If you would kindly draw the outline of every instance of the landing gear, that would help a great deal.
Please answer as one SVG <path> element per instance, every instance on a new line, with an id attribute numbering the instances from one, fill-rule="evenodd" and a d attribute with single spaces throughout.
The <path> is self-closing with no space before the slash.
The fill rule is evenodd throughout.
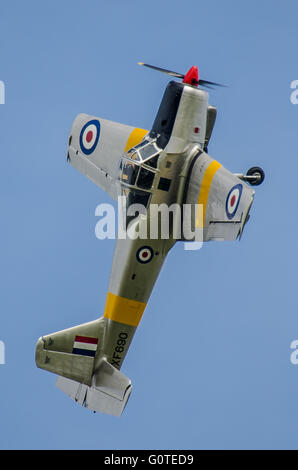
<path id="1" fill-rule="evenodd" d="M 265 174 L 262 168 L 258 167 L 251 167 L 247 172 L 246 178 L 247 177 L 249 177 L 248 182 L 253 186 L 257 186 L 263 183 L 265 176 Z"/>
<path id="2" fill-rule="evenodd" d="M 263 183 L 263 182 L 265 178 L 265 174 L 262 168 L 258 167 L 253 167 L 248 170 L 246 175 L 240 174 L 235 174 L 238 178 L 248 183 L 253 186 L 257 186 Z"/>

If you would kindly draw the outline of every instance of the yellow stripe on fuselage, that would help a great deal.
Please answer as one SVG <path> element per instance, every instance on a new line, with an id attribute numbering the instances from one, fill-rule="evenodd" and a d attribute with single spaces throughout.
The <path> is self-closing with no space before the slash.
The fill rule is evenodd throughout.
<path id="1" fill-rule="evenodd" d="M 148 130 L 141 129 L 139 128 L 135 128 L 131 133 L 128 138 L 124 152 L 126 152 L 131 148 L 140 143 L 144 137 L 148 132 Z"/>
<path id="2" fill-rule="evenodd" d="M 112 294 L 113 293 L 108 292 L 106 302 L 104 317 L 114 321 L 128 325 L 137 327 L 140 321 L 147 304 L 143 302 L 132 300 Z"/>
<path id="3" fill-rule="evenodd" d="M 201 216 L 197 215 L 196 223 L 196 227 L 203 228 L 205 225 L 205 220 L 207 204 L 211 185 L 214 176 L 217 171 L 222 165 L 216 161 L 214 159 L 206 169 L 202 182 L 199 195 L 198 204 L 203 206 L 203 215 Z"/>

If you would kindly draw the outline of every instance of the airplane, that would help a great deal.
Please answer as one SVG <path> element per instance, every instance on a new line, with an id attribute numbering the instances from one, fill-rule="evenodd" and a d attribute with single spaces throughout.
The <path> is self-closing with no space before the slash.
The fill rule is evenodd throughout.
<path id="1" fill-rule="evenodd" d="M 40 337 L 36 346 L 36 366 L 58 375 L 56 386 L 78 403 L 90 410 L 121 417 L 132 389 L 131 381 L 120 370 L 136 330 L 140 322 L 155 283 L 168 253 L 177 241 L 196 241 L 196 230 L 200 233 L 203 242 L 239 239 L 248 220 L 255 192 L 251 187 L 259 185 L 264 181 L 264 171 L 259 167 L 253 167 L 245 174 L 233 174 L 208 154 L 208 146 L 214 127 L 217 111 L 216 107 L 208 103 L 208 94 L 206 90 L 221 84 L 200 79 L 197 65 L 193 66 L 185 75 L 141 62 L 140 65 L 165 73 L 182 81 L 171 80 L 166 88 L 151 131 L 118 123 L 85 114 L 79 114 L 73 122 L 68 142 L 67 161 L 116 200 L 120 194 L 126 202 L 125 225 L 135 237 L 117 238 L 103 317 L 87 323 Z M 189 206 L 191 210 L 183 214 L 182 221 L 175 212 L 169 220 L 169 237 L 162 236 L 142 238 L 137 236 L 141 229 L 149 226 L 157 219 L 152 207 L 163 205 L 169 207 L 173 204 L 179 207 Z M 190 238 L 182 233 L 177 239 L 175 230 L 188 222 L 190 229 Z M 147 209 L 145 213 L 128 211 L 135 203 Z M 161 224 L 158 218 L 157 227 Z"/>

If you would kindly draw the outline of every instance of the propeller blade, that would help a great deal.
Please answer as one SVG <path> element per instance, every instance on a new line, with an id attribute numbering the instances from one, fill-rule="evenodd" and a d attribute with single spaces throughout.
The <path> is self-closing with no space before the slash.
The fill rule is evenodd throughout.
<path id="1" fill-rule="evenodd" d="M 170 76 L 182 79 L 187 83 L 201 86 L 209 89 L 213 89 L 218 86 L 221 87 L 225 87 L 225 85 L 201 79 L 197 80 L 194 83 L 194 73 L 198 78 L 198 72 L 197 67 L 193 67 L 188 71 L 186 75 L 181 74 L 173 71 L 148 64 L 142 62 L 138 62 L 138 65 L 144 66 L 151 69 L 171 75 Z"/>
<path id="2" fill-rule="evenodd" d="M 214 90 L 215 88 L 205 84 L 201 84 L 201 80 L 198 85 L 200 86 L 198 87 L 200 87 L 208 89 Z"/>
<path id="3" fill-rule="evenodd" d="M 214 82 L 203 80 L 200 79 L 199 81 L 199 85 L 209 87 L 207 88 L 212 88 L 212 86 L 214 86 L 225 87 L 226 85 L 221 84 Z M 212 85 L 211 87 L 208 85 Z"/>
<path id="4" fill-rule="evenodd" d="M 138 65 L 144 66 L 167 74 L 177 78 L 184 78 L 184 75 L 170 70 L 165 69 L 148 64 L 146 64 L 142 62 L 138 62 Z"/>

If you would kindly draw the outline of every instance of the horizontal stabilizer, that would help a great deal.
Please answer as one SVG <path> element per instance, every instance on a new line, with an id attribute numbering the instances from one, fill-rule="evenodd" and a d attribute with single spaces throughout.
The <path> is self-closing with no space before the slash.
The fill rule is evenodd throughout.
<path id="1" fill-rule="evenodd" d="M 55 385 L 79 404 L 95 412 L 100 412 L 117 416 L 121 416 L 130 395 L 132 388 L 130 379 L 123 375 L 119 370 L 103 359 L 99 367 L 92 378 L 92 385 L 89 386 L 67 378 L 59 376 Z"/>
<path id="2" fill-rule="evenodd" d="M 66 378 L 90 385 L 94 369 L 95 357 L 100 351 L 103 346 L 103 340 L 105 324 L 105 320 L 101 318 L 94 321 L 60 331 L 42 337 L 38 340 L 36 348 L 36 365 L 41 368 Z"/>

